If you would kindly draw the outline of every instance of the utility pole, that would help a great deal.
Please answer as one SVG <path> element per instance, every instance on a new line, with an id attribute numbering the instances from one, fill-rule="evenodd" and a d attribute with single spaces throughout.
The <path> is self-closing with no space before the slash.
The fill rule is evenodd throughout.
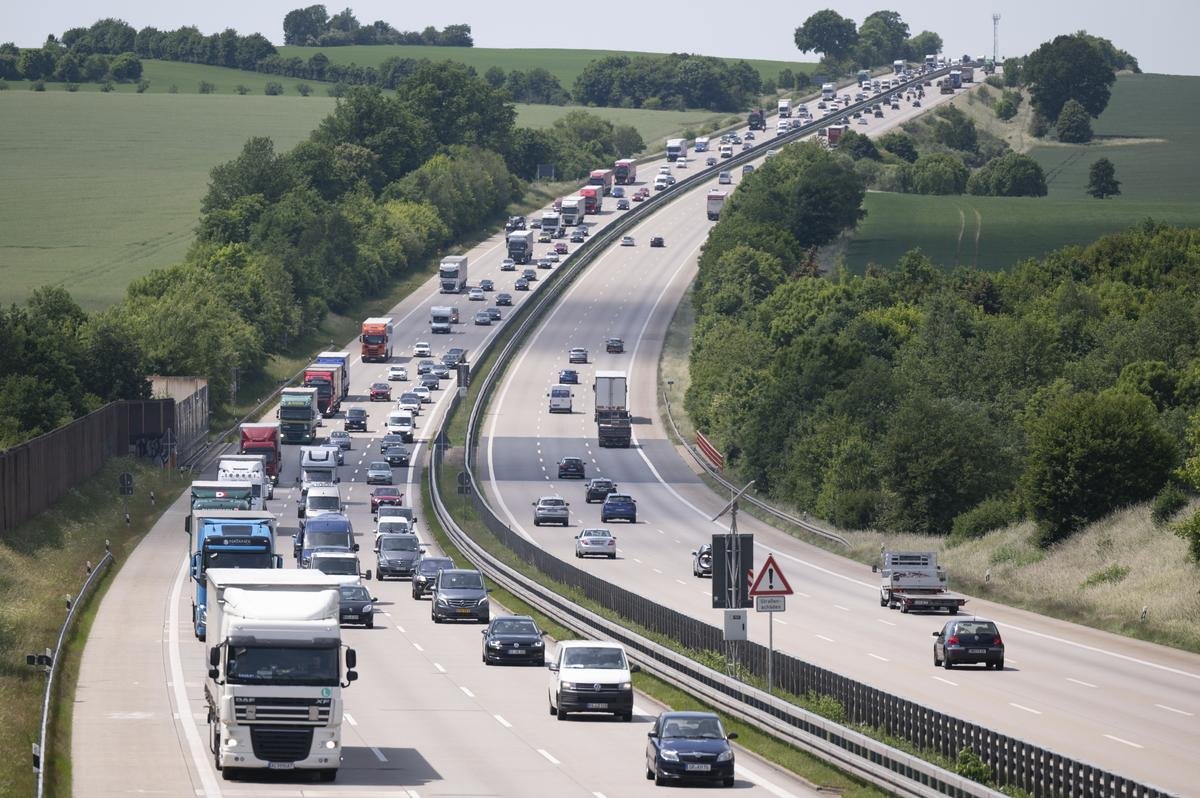
<path id="1" fill-rule="evenodd" d="M 999 64 L 998 51 L 998 28 L 1001 17 L 999 13 L 992 13 L 993 29 L 993 64 Z"/>

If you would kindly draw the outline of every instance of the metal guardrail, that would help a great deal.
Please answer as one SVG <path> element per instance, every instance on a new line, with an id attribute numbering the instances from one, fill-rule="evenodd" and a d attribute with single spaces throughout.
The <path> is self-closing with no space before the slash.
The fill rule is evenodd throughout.
<path id="1" fill-rule="evenodd" d="M 483 573 L 578 633 L 622 641 L 652 672 L 685 686 L 708 702 L 903 796 L 945 795 L 995 798 L 999 793 L 730 678 L 590 612 L 502 563 L 469 537 L 454 520 L 440 495 L 437 476 L 442 464 L 442 447 L 432 446 L 428 476 L 434 509 L 454 542 Z M 962 748 L 971 747 L 993 768 L 1000 783 L 1015 785 L 1038 796 L 1064 794 L 1106 798 L 1166 798 L 1168 793 L 902 699 L 776 651 L 772 663 L 782 688 L 798 696 L 812 691 L 841 701 L 850 721 L 880 727 L 923 748 L 931 748 L 953 759 Z M 471 409 L 465 444 L 465 468 L 475 508 L 491 533 L 523 560 L 581 590 L 600 605 L 691 648 L 718 650 L 722 631 L 625 590 L 550 555 L 511 530 L 484 501 L 471 466 L 483 412 L 513 353 L 570 282 L 607 244 L 662 205 L 712 176 L 706 168 L 628 213 L 590 240 L 548 278 L 551 282 L 511 320 L 520 322 L 487 374 Z M 757 158 L 765 147 L 785 143 L 854 112 L 868 103 L 861 103 L 726 160 L 724 168 Z M 765 674 L 766 648 L 749 642 L 744 651 L 751 673 Z M 461 399 L 456 394 L 446 412 L 437 439 L 442 441 Z M 945 69 L 926 73 L 896 90 L 949 72 Z M 479 355 L 480 362 L 490 353 L 491 345 Z"/>
<path id="2" fill-rule="evenodd" d="M 45 783 L 45 772 L 49 758 L 48 726 L 55 679 L 65 639 L 75 619 L 78 608 L 93 588 L 100 575 L 112 565 L 114 558 L 106 542 L 105 553 L 99 562 L 93 567 L 89 564 L 88 575 L 76 596 L 72 599 L 68 599 L 68 611 L 59 632 L 54 648 L 48 653 L 49 663 L 45 665 L 47 676 L 42 708 L 39 742 L 34 753 L 34 767 L 37 775 L 35 795 L 40 798 L 44 795 Z"/>
<path id="3" fill-rule="evenodd" d="M 842 536 L 824 529 L 809 521 L 795 516 L 772 505 L 750 493 L 742 493 L 742 498 L 751 505 L 807 532 L 849 548 L 849 541 Z M 686 439 L 678 428 L 673 417 L 669 400 L 664 393 L 664 404 L 668 421 L 676 437 L 689 454 L 708 476 L 735 494 L 740 488 L 729 481 L 716 469 L 711 464 L 703 454 L 697 451 L 695 446 Z"/>

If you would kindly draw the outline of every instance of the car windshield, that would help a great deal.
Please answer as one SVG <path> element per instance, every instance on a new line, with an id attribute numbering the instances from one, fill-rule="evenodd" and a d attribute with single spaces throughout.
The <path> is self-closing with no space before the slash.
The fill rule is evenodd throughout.
<path id="1" fill-rule="evenodd" d="M 390 467 L 388 463 L 384 462 L 372 462 L 369 467 L 369 471 L 370 470 L 390 471 Z"/>
<path id="2" fill-rule="evenodd" d="M 419 551 L 419 543 L 416 537 L 397 537 L 382 539 L 380 547 L 382 551 Z"/>
<path id="3" fill-rule="evenodd" d="M 453 568 L 453 561 L 444 558 L 422 559 L 418 566 L 419 573 L 428 574 L 435 574 L 439 571 L 445 569 Z"/>
<path id="4" fill-rule="evenodd" d="M 366 588 L 362 586 L 342 586 L 340 589 L 340 597 L 343 602 L 349 602 L 370 601 L 370 595 Z"/>
<path id="5" fill-rule="evenodd" d="M 453 589 L 482 589 L 483 585 L 481 575 L 475 572 L 470 572 L 458 573 L 452 572 L 450 573 L 443 573 L 439 580 L 439 587 Z"/>
<path id="6" fill-rule="evenodd" d="M 365 418 L 366 414 L 365 410 L 358 408 L 352 408 L 347 411 L 347 418 Z"/>
<path id="7" fill-rule="evenodd" d="M 401 495 L 398 488 L 386 488 L 377 488 L 374 493 L 374 495 L 384 497 L 392 496 L 393 497 Z"/>
<path id="8" fill-rule="evenodd" d="M 339 667 L 339 649 L 335 647 L 327 648 L 291 648 L 282 646 L 260 645 L 246 646 L 230 645 L 226 666 L 226 677 L 230 684 L 312 685 L 334 687 L 338 685 Z"/>
<path id="9" fill-rule="evenodd" d="M 358 566 L 354 559 L 346 557 L 339 557 L 335 558 L 327 557 L 318 557 L 314 563 L 314 567 L 323 573 L 331 575 L 354 575 L 358 573 Z"/>
<path id="10" fill-rule="evenodd" d="M 597 479 L 592 482 L 592 488 L 602 489 L 606 489 L 611 488 L 612 484 L 611 481 L 602 479 Z"/>
<path id="11" fill-rule="evenodd" d="M 665 738 L 704 739 L 724 739 L 725 735 L 718 719 L 714 717 L 695 718 L 685 717 L 669 717 L 664 720 L 660 737 Z"/>
<path id="12" fill-rule="evenodd" d="M 386 383 L 376 383 L 372 385 L 372 389 L 390 391 L 390 386 Z"/>
<path id="13" fill-rule="evenodd" d="M 532 620 L 520 619 L 501 619 L 494 622 L 491 630 L 493 634 L 510 635 L 531 635 L 536 636 L 540 633 Z"/>
<path id="14" fill-rule="evenodd" d="M 338 547 L 349 550 L 350 546 L 349 533 L 342 531 L 318 531 L 306 530 L 304 537 L 304 542 L 307 548 L 311 549 L 323 546 Z"/>
<path id="15" fill-rule="evenodd" d="M 576 669 L 615 669 L 622 670 L 626 668 L 624 653 L 622 649 L 609 647 L 571 647 L 564 651 L 562 667 Z"/>
<path id="16" fill-rule="evenodd" d="M 307 505 L 309 509 L 322 510 L 336 510 L 339 508 L 340 500 L 338 496 L 314 496 L 310 495 L 307 499 Z"/>

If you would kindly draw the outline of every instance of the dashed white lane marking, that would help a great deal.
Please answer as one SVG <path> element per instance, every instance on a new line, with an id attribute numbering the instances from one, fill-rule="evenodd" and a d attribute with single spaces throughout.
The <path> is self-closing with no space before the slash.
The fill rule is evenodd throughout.
<path id="1" fill-rule="evenodd" d="M 846 607 L 841 605 L 836 605 L 835 603 L 834 607 L 842 611 L 849 612 L 849 608 Z"/>
<path id="2" fill-rule="evenodd" d="M 346 712 L 343 713 L 343 714 L 347 722 L 352 726 L 356 726 L 358 725 L 356 721 L 353 716 Z"/>
<path id="3" fill-rule="evenodd" d="M 1067 677 L 1066 680 L 1073 683 L 1089 688 L 1095 689 L 1099 686 L 1085 681 L 1084 681 L 1069 677 Z"/>
<path id="4" fill-rule="evenodd" d="M 420 652 L 424 652 L 424 651 L 423 647 L 418 643 L 414 642 L 412 644 L 415 649 Z"/>
<path id="5" fill-rule="evenodd" d="M 951 686 L 955 687 L 959 686 L 958 683 L 952 681 L 948 679 L 938 676 L 934 676 L 933 678 L 938 681 Z"/>
<path id="6" fill-rule="evenodd" d="M 445 673 L 447 672 L 444 666 L 443 667 L 440 663 L 434 662 L 434 667 L 441 673 Z"/>
<path id="7" fill-rule="evenodd" d="M 798 596 L 805 598 L 811 598 L 811 595 L 803 592 L 801 591 L 795 591 L 795 595 Z"/>
<path id="8" fill-rule="evenodd" d="M 475 694 L 468 688 L 465 686 L 460 686 L 460 690 L 469 698 L 476 698 Z"/>
<path id="9" fill-rule="evenodd" d="M 658 574 L 663 574 L 663 571 L 657 568 L 652 568 L 653 571 Z"/>
<path id="10" fill-rule="evenodd" d="M 735 764 L 735 773 L 743 777 L 757 785 L 778 798 L 796 798 L 795 795 L 772 783 L 756 772 L 748 769 L 739 764 Z"/>
<path id="11" fill-rule="evenodd" d="M 817 634 L 814 636 L 824 641 L 831 643 L 836 642 L 831 638 L 823 635 Z"/>
<path id="12" fill-rule="evenodd" d="M 539 754 L 540 754 L 550 762 L 555 765 L 559 765 L 562 763 L 558 760 L 546 750 L 538 748 L 537 750 Z"/>
<path id="13" fill-rule="evenodd" d="M 1143 749 L 1144 746 L 1134 742 L 1109 734 L 1103 734 L 1104 737 L 1125 745 L 1138 749 Z"/>
<path id="14" fill-rule="evenodd" d="M 1026 712 L 1033 714 L 1039 715 L 1044 714 L 1039 710 L 1029 707 L 1013 702 L 1009 702 L 1009 705 Z"/>
<path id="15" fill-rule="evenodd" d="M 682 580 L 677 579 L 675 580 L 678 584 L 686 586 L 687 583 Z"/>
<path id="16" fill-rule="evenodd" d="M 406 633 L 405 629 L 401 626 L 397 624 L 395 627 L 400 633 L 405 634 L 407 634 Z"/>
<path id="17" fill-rule="evenodd" d="M 380 749 L 374 746 L 371 746 L 370 749 L 372 752 L 380 762 L 387 762 L 387 759 Z"/>
<path id="18" fill-rule="evenodd" d="M 887 620 L 883 619 L 877 618 L 877 622 L 894 627 L 896 624 Z"/>
<path id="19" fill-rule="evenodd" d="M 1156 703 L 1154 706 L 1163 710 L 1190 717 L 1195 715 L 1194 713 L 1165 705 Z"/>
<path id="20" fill-rule="evenodd" d="M 497 722 L 501 724 L 504 728 L 512 728 L 512 724 L 509 722 L 499 714 L 494 714 L 493 716 Z"/>
<path id="21" fill-rule="evenodd" d="M 633 558 L 635 562 L 639 564 L 643 564 L 643 562 L 641 559 L 637 558 Z"/>
<path id="22" fill-rule="evenodd" d="M 868 652 L 868 656 L 879 661 L 884 662 L 890 662 L 890 659 L 884 657 L 873 653 Z"/>

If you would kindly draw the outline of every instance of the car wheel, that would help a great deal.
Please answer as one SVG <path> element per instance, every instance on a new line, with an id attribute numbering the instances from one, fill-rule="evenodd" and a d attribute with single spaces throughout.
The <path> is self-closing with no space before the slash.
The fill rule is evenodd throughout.
<path id="1" fill-rule="evenodd" d="M 377 571 L 375 575 L 376 581 L 384 581 L 384 577 L 381 571 Z"/>
<path id="2" fill-rule="evenodd" d="M 1004 663 L 1003 659 L 1001 659 L 995 663 L 995 668 L 1000 671 L 1004 670 Z"/>
<path id="3" fill-rule="evenodd" d="M 627 723 L 632 722 L 633 716 L 633 712 L 629 711 L 620 715 L 619 716 L 622 721 Z"/>
<path id="4" fill-rule="evenodd" d="M 616 554 L 614 553 L 609 555 L 609 559 L 614 559 L 616 558 Z"/>
<path id="5" fill-rule="evenodd" d="M 326 783 L 330 783 L 335 781 L 337 776 L 338 770 L 335 768 L 326 768 L 318 771 L 318 781 Z"/>
<path id="6" fill-rule="evenodd" d="M 366 628 L 371 629 L 369 628 L 374 628 L 374 625 L 373 616 L 366 621 L 365 626 Z"/>
<path id="7" fill-rule="evenodd" d="M 654 782 L 656 786 L 663 786 L 666 784 L 666 780 L 662 776 L 657 770 L 655 770 L 654 777 Z"/>
<path id="8" fill-rule="evenodd" d="M 942 664 L 945 670 L 950 670 L 954 667 L 948 655 L 944 659 Z"/>
<path id="9" fill-rule="evenodd" d="M 485 666 L 489 666 L 493 664 L 484 653 L 481 656 L 482 661 Z"/>
<path id="10" fill-rule="evenodd" d="M 637 519 L 636 516 L 634 516 L 630 519 L 630 523 L 632 524 L 636 524 L 637 523 Z"/>
<path id="11" fill-rule="evenodd" d="M 563 709 L 559 708 L 557 712 L 557 721 L 564 721 L 568 718 L 568 713 Z"/>
<path id="12" fill-rule="evenodd" d="M 601 517 L 601 523 L 607 523 L 608 521 L 608 517 L 602 514 Z"/>
<path id="13" fill-rule="evenodd" d="M 535 527 L 540 526 L 540 522 L 536 517 L 533 522 L 533 523 Z"/>
<path id="14" fill-rule="evenodd" d="M 885 594 L 881 593 L 880 600 L 880 607 L 888 607 L 888 600 Z"/>
<path id="15" fill-rule="evenodd" d="M 431 613 L 431 619 L 435 624 L 437 623 L 441 623 L 441 619 L 435 613 Z"/>
<path id="16" fill-rule="evenodd" d="M 938 658 L 935 650 L 933 657 L 933 663 L 934 667 L 941 667 L 941 662 Z"/>
<path id="17" fill-rule="evenodd" d="M 907 603 L 901 602 L 899 606 L 900 606 L 900 610 L 903 615 L 909 613 L 909 606 Z"/>
<path id="18" fill-rule="evenodd" d="M 557 709 L 552 703 L 548 703 L 548 710 L 550 716 L 557 716 Z"/>
<path id="19" fill-rule="evenodd" d="M 577 550 L 575 553 L 575 557 L 578 558 L 582 558 L 582 554 Z"/>
<path id="20" fill-rule="evenodd" d="M 645 777 L 648 780 L 653 780 L 655 776 L 654 770 L 649 767 L 646 768 Z"/>
<path id="21" fill-rule="evenodd" d="M 723 780 L 722 786 L 726 788 L 732 788 L 735 783 L 734 777 L 730 777 Z"/>
<path id="22" fill-rule="evenodd" d="M 227 767 L 222 770 L 222 776 L 225 781 L 235 781 L 238 779 L 239 773 L 236 768 Z"/>

